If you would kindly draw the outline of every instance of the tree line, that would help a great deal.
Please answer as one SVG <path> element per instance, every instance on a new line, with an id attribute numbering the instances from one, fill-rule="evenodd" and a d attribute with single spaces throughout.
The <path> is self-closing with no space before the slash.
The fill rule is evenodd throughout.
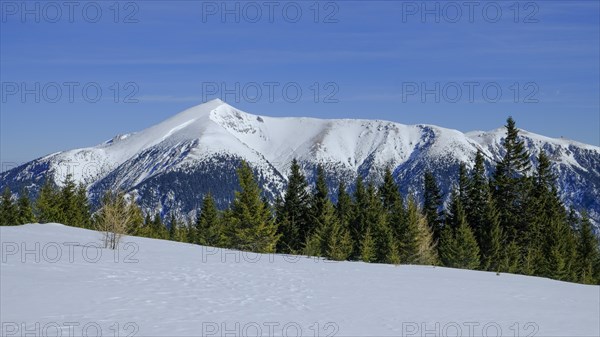
<path id="1" fill-rule="evenodd" d="M 334 204 L 328 189 L 323 168 L 318 167 L 314 186 L 310 186 L 297 160 L 292 161 L 286 191 L 272 203 L 267 200 L 249 165 L 243 162 L 237 171 L 240 186 L 227 210 L 219 210 L 210 192 L 204 196 L 198 217 L 181 221 L 172 213 L 165 222 L 159 214 L 144 214 L 139 206 L 122 192 L 107 192 L 98 211 L 92 213 L 84 185 L 75 185 L 70 175 L 66 177 L 60 189 L 49 179 L 43 186 L 34 205 L 30 202 L 27 191 L 22 191 L 16 201 L 8 188 L 4 191 L 0 205 L 0 226 L 36 222 L 58 222 L 66 225 L 101 230 L 114 236 L 105 235 L 106 246 L 114 245 L 120 235 L 132 235 L 264 253 L 302 254 L 336 260 L 364 261 L 374 263 L 439 265 L 448 267 L 541 276 L 560 280 L 590 284 L 600 284 L 600 245 L 585 211 L 580 215 L 564 206 L 559 197 L 549 157 L 543 151 L 532 161 L 513 119 L 509 118 L 506 125 L 506 136 L 503 141 L 504 155 L 496 164 L 491 175 L 486 174 L 483 152 L 477 151 L 470 171 L 465 163 L 461 164 L 447 204 L 433 172 L 426 171 L 423 176 L 422 203 L 412 193 L 403 197 L 389 167 L 385 170 L 381 184 L 377 185 L 358 176 L 351 193 L 344 183 L 340 182 Z"/>

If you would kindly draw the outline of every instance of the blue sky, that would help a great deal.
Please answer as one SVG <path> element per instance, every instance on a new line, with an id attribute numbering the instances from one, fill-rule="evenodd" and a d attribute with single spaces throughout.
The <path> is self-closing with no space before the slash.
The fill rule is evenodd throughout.
<path id="1" fill-rule="evenodd" d="M 94 145 L 119 134 L 143 129 L 208 98 L 220 98 L 247 112 L 273 116 L 309 116 L 323 118 L 362 118 L 390 120 L 406 124 L 429 123 L 463 131 L 492 129 L 502 126 L 507 116 L 512 115 L 521 128 L 553 137 L 564 137 L 600 146 L 600 9 L 598 1 L 481 2 L 470 14 L 467 2 L 346 1 L 342 2 L 258 2 L 248 5 L 244 2 L 141 1 L 133 2 L 76 2 L 74 9 L 46 7 L 40 2 L 2 1 L 0 32 L 0 58 L 2 90 L 0 125 L 0 160 L 4 163 L 24 162 L 55 151 Z M 233 13 L 222 17 L 223 9 L 235 11 L 239 5 L 239 23 Z M 221 89 L 235 90 L 239 84 L 239 99 Z M 422 95 L 425 89 L 433 92 L 438 85 L 438 103 L 434 93 Z M 26 10 L 37 10 L 40 20 Z M 273 83 L 271 97 L 266 83 Z M 297 88 L 302 89 L 302 95 L 294 95 Z"/>

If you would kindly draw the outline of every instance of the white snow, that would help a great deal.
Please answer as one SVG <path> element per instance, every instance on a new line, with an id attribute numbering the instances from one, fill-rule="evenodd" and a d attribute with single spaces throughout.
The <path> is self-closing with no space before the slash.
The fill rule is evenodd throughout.
<path id="1" fill-rule="evenodd" d="M 56 181 L 60 183 L 67 173 L 73 173 L 76 181 L 90 185 L 104 178 L 119 166 L 137 160 L 147 150 L 153 149 L 152 158 L 148 157 L 144 168 L 136 164 L 117 181 L 117 187 L 126 189 L 155 175 L 206 159 L 216 154 L 231 155 L 248 160 L 256 168 L 267 174 L 275 168 L 282 177 L 286 177 L 292 157 L 306 163 L 332 163 L 340 168 L 355 172 L 367 161 L 378 167 L 398 167 L 424 148 L 429 161 L 453 159 L 471 163 L 477 149 L 481 149 L 487 157 L 493 158 L 504 134 L 504 129 L 481 132 L 462 133 L 458 131 L 430 125 L 405 125 L 388 121 L 372 120 L 298 118 L 279 118 L 255 115 L 241 111 L 220 100 L 216 99 L 187 109 L 160 123 L 139 132 L 118 136 L 97 146 L 63 152 L 42 158 L 41 161 L 49 163 Z M 553 139 L 523 131 L 522 135 L 537 146 L 548 145 L 564 149 L 562 157 L 552 159 L 574 167 L 583 168 L 568 150 L 569 145 L 600 153 L 599 147 L 561 139 Z M 189 147 L 189 152 L 182 156 L 174 155 L 174 147 Z M 424 147 L 429 141 L 432 146 Z"/>
<path id="2" fill-rule="evenodd" d="M 1 227 L 2 259 L 0 274 L 0 308 L 3 336 L 25 336 L 25 329 L 36 331 L 35 335 L 57 336 L 56 328 L 62 328 L 62 336 L 98 335 L 95 331 L 100 326 L 102 335 L 173 336 L 201 335 L 212 336 L 296 336 L 299 330 L 303 336 L 467 336 L 480 335 L 529 336 L 600 336 L 600 287 L 574 284 L 533 277 L 422 266 L 396 266 L 346 262 L 335 263 L 311 258 L 244 253 L 152 239 L 125 237 L 116 258 L 113 251 L 93 248 L 100 243 L 100 233 L 53 224 L 31 224 L 17 227 Z"/>

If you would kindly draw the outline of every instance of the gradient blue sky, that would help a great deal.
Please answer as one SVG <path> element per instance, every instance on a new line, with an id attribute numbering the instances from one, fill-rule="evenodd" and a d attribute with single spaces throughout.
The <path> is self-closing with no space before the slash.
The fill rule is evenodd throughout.
<path id="1" fill-rule="evenodd" d="M 282 99 L 280 91 L 275 91 L 275 101 L 270 103 L 266 96 L 254 103 L 244 99 L 236 103 L 232 97 L 224 97 L 231 104 L 248 112 L 272 116 L 309 116 L 323 118 L 362 118 L 391 120 L 406 124 L 427 123 L 465 131 L 493 129 L 502 126 L 507 116 L 512 115 L 521 128 L 553 137 L 564 137 L 600 146 L 600 7 L 598 1 L 535 1 L 535 8 L 518 3 L 520 11 L 515 24 L 515 1 L 501 1 L 503 11 L 499 21 L 492 24 L 477 9 L 471 23 L 466 11 L 456 24 L 447 21 L 453 13 L 442 14 L 439 24 L 431 14 L 424 23 L 419 14 L 407 17 L 407 1 L 336 2 L 334 8 L 320 2 L 319 23 L 314 22 L 313 2 L 298 2 L 304 12 L 298 23 L 287 23 L 281 13 L 282 3 L 275 9 L 274 23 L 268 22 L 266 6 L 258 23 L 247 22 L 243 17 L 237 24 L 231 15 L 223 22 L 218 14 L 202 18 L 207 3 L 187 1 L 137 1 L 136 23 L 115 23 L 110 1 L 101 3 L 103 14 L 98 23 L 87 23 L 76 7 L 73 24 L 68 21 L 66 8 L 58 23 L 34 22 L 33 16 L 8 15 L 6 6 L 0 26 L 0 64 L 4 95 L 9 82 L 44 85 L 51 82 L 97 82 L 103 90 L 102 99 L 96 103 L 85 102 L 76 88 L 74 102 L 69 102 L 65 86 L 60 101 L 52 103 L 43 98 L 37 104 L 30 94 L 23 103 L 19 95 L 7 97 L 1 104 L 0 129 L 0 159 L 3 163 L 22 162 L 56 151 L 94 145 L 119 134 L 143 129 L 203 100 L 203 83 L 218 82 L 233 87 L 235 83 L 296 82 L 303 88 L 302 99 L 294 104 Z M 455 82 L 499 83 L 504 95 L 497 103 L 486 102 L 476 88 L 474 103 L 464 95 L 456 104 L 443 100 L 437 104 L 430 95 L 423 104 L 419 97 L 402 100 L 403 82 L 425 83 L 429 87 Z M 134 82 L 138 86 L 137 103 L 114 102 L 108 86 L 114 83 Z M 314 102 L 309 86 L 313 83 L 335 82 L 339 90 L 335 96 L 337 103 Z M 533 81 L 539 89 L 535 96 L 539 103 L 523 103 L 523 96 L 533 90 L 521 88 L 519 102 L 515 103 L 509 87 L 517 81 L 521 86 Z M 121 3 L 119 22 L 134 8 Z M 334 23 L 323 23 L 325 14 L 337 9 Z M 523 22 L 537 8 L 534 24 Z"/>

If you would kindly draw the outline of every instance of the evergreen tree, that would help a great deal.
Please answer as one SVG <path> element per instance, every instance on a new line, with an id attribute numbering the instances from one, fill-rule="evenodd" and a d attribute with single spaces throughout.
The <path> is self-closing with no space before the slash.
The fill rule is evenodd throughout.
<path id="1" fill-rule="evenodd" d="M 336 218 L 332 222 L 329 239 L 327 245 L 326 256 L 331 259 L 338 261 L 347 260 L 350 256 L 352 252 L 353 246 L 353 242 L 349 231 L 347 227 L 345 226 Z"/>
<path id="2" fill-rule="evenodd" d="M 441 214 L 442 200 L 442 196 L 436 179 L 431 171 L 426 171 L 424 175 L 424 210 L 427 220 L 427 222 L 434 235 L 434 239 L 438 239 L 441 232 L 443 222 Z"/>
<path id="3" fill-rule="evenodd" d="M 508 242 L 506 246 L 506 250 L 499 267 L 499 271 L 503 272 L 512 273 L 516 273 L 519 269 L 521 262 L 521 255 L 522 257 L 521 249 L 517 242 L 514 240 Z"/>
<path id="4" fill-rule="evenodd" d="M 322 165 L 319 164 L 317 168 L 316 182 L 314 194 L 311 197 L 311 212 L 312 218 L 310 222 L 311 224 L 315 223 L 314 220 L 322 217 L 325 211 L 326 203 L 330 200 L 328 196 L 328 189 L 324 171 Z"/>
<path id="5" fill-rule="evenodd" d="M 176 218 L 174 212 L 171 212 L 171 215 L 169 225 L 169 240 L 173 240 L 172 241 L 176 240 L 178 232 L 178 223 Z"/>
<path id="6" fill-rule="evenodd" d="M 500 226 L 499 216 L 493 200 L 488 194 L 488 202 L 482 207 L 485 207 L 481 221 L 486 225 L 480 227 L 480 243 L 482 262 L 482 269 L 498 272 L 501 271 L 501 267 L 505 254 L 504 252 L 506 248 L 504 234 Z"/>
<path id="7" fill-rule="evenodd" d="M 346 190 L 346 186 L 344 182 L 340 181 L 338 188 L 337 203 L 335 206 L 335 213 L 341 225 L 345 227 L 349 227 L 352 220 L 353 214 L 353 203 L 352 199 Z"/>
<path id="8" fill-rule="evenodd" d="M 578 262 L 577 275 L 579 282 L 587 284 L 598 284 L 600 281 L 600 271 L 598 267 L 600 264 L 600 248 L 598 238 L 593 234 L 592 225 L 586 213 L 584 212 L 580 221 L 580 225 L 578 229 L 578 233 L 577 258 Z"/>
<path id="9" fill-rule="evenodd" d="M 305 255 L 324 256 L 333 260 L 344 260 L 348 258 L 352 251 L 352 241 L 347 226 L 341 222 L 336 214 L 336 210 L 329 198 L 323 171 L 319 165 L 317 177 L 316 189 L 312 199 L 312 208 L 316 228 L 311 235 L 305 245 Z"/>
<path id="10" fill-rule="evenodd" d="M 77 217 L 78 213 L 76 207 L 76 185 L 73 179 L 71 174 L 67 174 L 62 184 L 63 185 L 59 192 L 58 209 L 58 222 L 70 226 L 75 226 L 79 225 L 77 222 Z"/>
<path id="11" fill-rule="evenodd" d="M 406 226 L 402 233 L 400 247 L 400 255 L 402 263 L 412 264 L 433 265 L 437 264 L 436 242 L 433 238 L 433 235 L 426 218 L 421 212 L 416 201 L 410 194 L 407 205 L 407 217 Z"/>
<path id="12" fill-rule="evenodd" d="M 524 259 L 522 273 L 531 275 L 535 274 L 568 281 L 576 279 L 576 246 L 574 233 L 569 224 L 566 211 L 560 200 L 555 184 L 555 177 L 551 170 L 551 162 L 542 150 L 538 156 L 538 165 L 534 176 L 532 189 L 528 201 L 524 207 L 530 216 L 526 229 L 525 236 L 526 249 Z"/>
<path id="13" fill-rule="evenodd" d="M 210 193 L 207 193 L 203 199 L 202 207 L 200 215 L 197 220 L 196 224 L 198 244 L 208 246 L 221 246 L 223 242 L 223 235 L 221 218 L 214 199 Z"/>
<path id="14" fill-rule="evenodd" d="M 234 201 L 231 208 L 230 225 L 233 230 L 233 236 L 231 240 L 234 248 L 242 250 L 248 250 L 261 253 L 268 253 L 275 252 L 277 242 L 280 236 L 277 232 L 277 227 L 272 218 L 269 210 L 261 198 L 261 191 L 254 177 L 252 170 L 246 162 L 242 162 L 241 166 L 238 170 L 238 178 L 241 190 L 236 192 Z"/>
<path id="15" fill-rule="evenodd" d="M 494 225 L 490 225 L 490 207 L 489 203 L 492 202 L 489 187 L 489 183 L 485 172 L 484 159 L 482 152 L 478 149 L 475 159 L 474 167 L 471 173 L 467 190 L 466 204 L 464 204 L 465 212 L 467 217 L 467 221 L 472 227 L 480 247 L 484 247 L 484 239 L 485 233 L 489 233 L 489 229 Z M 494 219 L 497 219 L 497 215 L 494 215 Z M 493 204 L 491 207 L 494 208 Z"/>
<path id="16" fill-rule="evenodd" d="M 375 246 L 375 242 L 372 237 L 370 228 L 368 226 L 361 240 L 360 247 L 360 259 L 365 262 L 375 262 L 376 258 Z"/>
<path id="17" fill-rule="evenodd" d="M 395 211 L 398 204 L 402 203 L 402 198 L 400 194 L 398 186 L 394 180 L 392 173 L 389 167 L 385 168 L 383 180 L 382 184 L 379 189 L 379 193 L 382 200 L 383 206 L 387 212 L 391 212 Z"/>
<path id="18" fill-rule="evenodd" d="M 47 178 L 40 191 L 40 193 L 35 203 L 35 210 L 37 214 L 38 222 L 43 223 L 56 222 L 60 220 L 58 214 L 59 213 L 58 208 L 59 207 L 58 202 L 59 199 L 57 193 L 54 183 L 51 178 Z"/>
<path id="19" fill-rule="evenodd" d="M 79 184 L 76 189 L 73 204 L 73 209 L 72 213 L 74 218 L 75 226 L 85 228 L 91 228 L 91 213 L 89 200 L 87 196 L 87 189 L 83 184 Z M 142 214 L 136 214 L 135 224 L 139 224 L 139 216 Z"/>
<path id="20" fill-rule="evenodd" d="M 364 218 L 365 222 L 370 229 L 370 235 L 374 242 L 374 247 L 375 261 L 382 263 L 399 263 L 399 254 L 393 232 L 389 226 L 384 208 L 382 203 L 382 199 L 378 194 L 373 184 L 369 183 L 366 190 L 366 206 L 364 210 Z"/>
<path id="21" fill-rule="evenodd" d="M 457 187 L 457 191 L 459 199 L 464 208 L 469 203 L 468 196 L 470 188 L 471 183 L 470 181 L 465 163 L 461 162 L 459 166 L 458 182 Z"/>
<path id="22" fill-rule="evenodd" d="M 313 228 L 312 222 L 310 218 L 310 197 L 308 193 L 308 187 L 305 176 L 302 174 L 301 169 L 296 159 L 292 159 L 291 170 L 282 206 L 278 207 L 277 222 L 279 225 L 279 234 L 281 238 L 278 243 L 278 251 L 286 253 L 298 252 L 302 245 L 306 240 L 308 235 L 312 232 Z"/>
<path id="23" fill-rule="evenodd" d="M 526 202 L 529 186 L 529 180 L 526 175 L 529 170 L 531 165 L 528 152 L 523 141 L 520 139 L 518 130 L 513 119 L 509 116 L 506 126 L 506 136 L 503 142 L 504 151 L 505 153 L 501 161 L 497 163 L 494 175 L 494 194 L 496 202 L 499 208 L 501 226 L 505 229 L 510 240 L 520 240 L 527 224 L 528 217 L 523 206 Z"/>
<path id="24" fill-rule="evenodd" d="M 391 172 L 389 168 L 386 168 L 382 185 L 380 186 L 379 191 L 387 218 L 389 227 L 392 231 L 395 239 L 399 241 L 402 230 L 405 225 L 405 212 L 403 200 L 399 190 L 399 187 L 394 180 Z"/>
<path id="25" fill-rule="evenodd" d="M 18 225 L 18 210 L 14 203 L 10 189 L 6 187 L 3 192 L 1 201 L 0 206 L 0 226 L 11 226 Z"/>
<path id="26" fill-rule="evenodd" d="M 17 224 L 21 224 L 34 223 L 36 220 L 32 208 L 28 193 L 24 188 L 20 194 L 17 204 L 18 213 L 17 218 Z M 2 218 L 0 215 L 0 219 Z"/>
<path id="27" fill-rule="evenodd" d="M 455 188 L 451 193 L 449 208 L 445 218 L 446 222 L 446 227 L 450 227 L 452 229 L 457 229 L 462 222 L 466 222 L 466 216 L 463 205 L 464 205 L 462 200 L 460 196 L 460 188 Z"/>
<path id="28" fill-rule="evenodd" d="M 366 218 L 367 214 L 366 211 L 368 208 L 368 199 L 366 193 L 366 189 L 363 182 L 363 178 L 359 175 L 356 179 L 355 188 L 353 195 L 352 212 L 352 217 L 350 223 L 350 233 L 353 239 L 354 245 L 352 259 L 360 259 L 361 253 L 361 245 L 368 223 Z"/>
<path id="29" fill-rule="evenodd" d="M 156 213 L 153 218 L 152 225 L 151 223 L 150 237 L 158 239 L 168 239 L 168 233 L 164 224 L 161 217 L 160 213 Z"/>
<path id="30" fill-rule="evenodd" d="M 474 235 L 472 231 L 466 222 L 466 217 L 462 213 L 458 219 L 459 222 L 458 227 L 454 228 L 448 226 L 442 231 L 440 245 L 440 257 L 444 265 L 450 267 L 468 269 L 477 269 L 480 264 L 479 248 Z"/>
<path id="31" fill-rule="evenodd" d="M 145 223 L 144 217 L 141 208 L 134 202 L 130 202 L 129 206 L 131 217 L 126 230 L 126 235 L 137 236 L 144 236 L 143 230 Z M 150 222 L 150 220 L 147 221 Z M 86 225 L 89 226 L 91 225 Z"/>

